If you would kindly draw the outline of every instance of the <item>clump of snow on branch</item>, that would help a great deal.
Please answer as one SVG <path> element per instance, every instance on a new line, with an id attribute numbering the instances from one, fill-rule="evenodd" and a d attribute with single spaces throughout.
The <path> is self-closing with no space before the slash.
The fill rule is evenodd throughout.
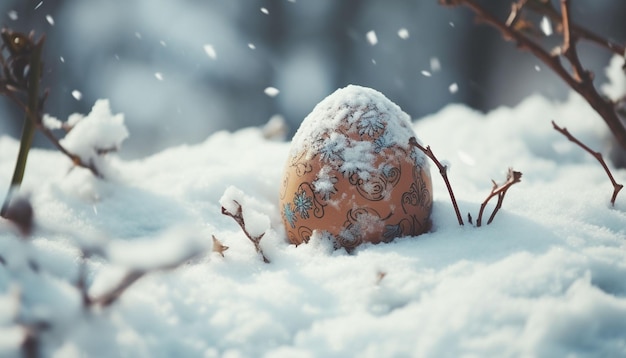
<path id="1" fill-rule="evenodd" d="M 78 156 L 86 163 L 96 163 L 102 155 L 111 152 L 119 150 L 123 141 L 130 135 L 124 123 L 124 114 L 112 114 L 108 100 L 97 100 L 90 113 L 85 116 L 78 114 L 71 115 L 68 120 L 68 124 L 71 130 L 60 142 L 69 152 Z M 55 123 L 51 119 L 47 119 L 51 123 Z"/>
<path id="2" fill-rule="evenodd" d="M 228 187 L 219 201 L 223 208 L 228 212 L 235 215 L 240 209 L 245 224 L 245 228 L 251 237 L 258 237 L 263 235 L 270 227 L 270 219 L 268 215 L 264 213 L 257 200 L 248 196 L 241 190 L 233 186 Z"/>

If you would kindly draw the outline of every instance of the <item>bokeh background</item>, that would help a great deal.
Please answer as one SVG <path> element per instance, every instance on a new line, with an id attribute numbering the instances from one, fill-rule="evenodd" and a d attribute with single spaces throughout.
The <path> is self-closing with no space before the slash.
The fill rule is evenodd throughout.
<path id="1" fill-rule="evenodd" d="M 3 0 L 0 4 L 1 25 L 23 32 L 46 33 L 44 85 L 51 91 L 44 111 L 64 121 L 72 112 L 87 113 L 98 98 L 109 98 L 114 113 L 124 112 L 131 136 L 125 143 L 121 156 L 131 158 L 145 156 L 173 145 L 199 143 L 216 131 L 263 125 L 273 116 L 281 116 L 290 127 L 289 138 L 317 102 L 338 88 L 350 84 L 369 86 L 382 92 L 416 119 L 437 111 L 449 103 L 463 103 L 483 112 L 502 105 L 514 105 L 535 92 L 556 100 L 563 99 L 569 91 L 562 82 L 530 54 L 517 51 L 513 44 L 505 42 L 495 30 L 475 23 L 473 14 L 467 8 L 448 8 L 438 5 L 436 0 L 262 0 Z M 626 1 L 620 0 L 573 1 L 572 7 L 574 20 L 615 41 L 624 42 L 626 38 Z M 22 118 L 17 108 L 7 100 L 0 98 L 0 133 L 19 138 Z M 582 61 L 596 73 L 596 83 L 605 81 L 604 69 L 611 54 L 592 45 L 581 45 Z M 493 12 L 505 19 L 510 9 L 510 1 L 482 1 Z M 36 138 L 36 146 L 47 146 L 44 138 Z M 268 87 L 277 88 L 277 94 L 266 91 Z"/>

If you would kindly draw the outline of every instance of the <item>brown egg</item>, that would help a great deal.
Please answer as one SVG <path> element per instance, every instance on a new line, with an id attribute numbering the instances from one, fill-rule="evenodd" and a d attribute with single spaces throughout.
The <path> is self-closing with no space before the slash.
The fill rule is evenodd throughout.
<path id="1" fill-rule="evenodd" d="M 432 204 L 432 185 L 427 157 L 418 149 L 409 145 L 409 139 L 416 136 L 411 127 L 410 117 L 382 94 L 370 88 L 351 85 L 336 91 L 320 102 L 304 120 L 293 139 L 283 176 L 283 181 L 279 199 L 279 206 L 289 241 L 296 245 L 308 242 L 314 231 L 333 238 L 336 246 L 351 249 L 364 242 L 378 243 L 390 241 L 397 237 L 418 235 L 429 230 Z"/>

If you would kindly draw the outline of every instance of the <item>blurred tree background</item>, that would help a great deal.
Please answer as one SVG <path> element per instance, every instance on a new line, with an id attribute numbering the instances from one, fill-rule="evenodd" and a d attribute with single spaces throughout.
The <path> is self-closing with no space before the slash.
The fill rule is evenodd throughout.
<path id="1" fill-rule="evenodd" d="M 564 98 L 570 90 L 530 54 L 517 51 L 513 44 L 502 41 L 499 34 L 491 28 L 475 25 L 470 10 L 440 7 L 435 0 L 262 0 L 258 1 L 240 0 L 3 0 L 0 4 L 3 25 L 22 32 L 46 33 L 44 86 L 51 90 L 44 112 L 63 120 L 73 112 L 87 113 L 98 98 L 109 98 L 115 113 L 124 112 L 131 135 L 121 154 L 128 158 L 143 156 L 173 145 L 199 143 L 214 131 L 261 125 L 274 115 L 283 115 L 293 134 L 301 121 L 320 100 L 338 88 L 350 84 L 369 86 L 382 92 L 415 119 L 437 111 L 449 103 L 462 103 L 483 111 L 503 105 L 514 105 L 535 92 L 556 100 Z M 596 0 L 572 2 L 572 19 L 617 42 L 626 42 L 626 2 L 619 0 Z M 0 133 L 19 138 L 23 116 L 7 99 L 0 102 Z M 608 64 L 609 54 L 591 45 L 581 44 L 582 61 L 596 73 L 595 82 L 605 82 L 603 68 Z M 493 12 L 505 19 L 510 9 L 510 1 L 482 1 Z M 269 96 L 264 90 L 273 86 L 281 92 Z M 46 146 L 42 138 L 35 145 Z"/>

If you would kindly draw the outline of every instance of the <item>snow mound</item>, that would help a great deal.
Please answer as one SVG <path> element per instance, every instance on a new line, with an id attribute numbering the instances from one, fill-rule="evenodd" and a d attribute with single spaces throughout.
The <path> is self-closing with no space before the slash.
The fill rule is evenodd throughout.
<path id="1" fill-rule="evenodd" d="M 433 232 L 400 239 L 388 244 L 363 245 L 350 254 L 333 248 L 320 235 L 297 248 L 287 243 L 276 201 L 289 144 L 266 140 L 261 129 L 249 128 L 234 133 L 218 132 L 199 145 L 174 147 L 141 160 L 109 162 L 120 175 L 116 182 L 97 180 L 85 171 L 66 173 L 61 153 L 43 150 L 32 151 L 23 190 L 30 191 L 38 230 L 25 242 L 0 220 L 0 356 L 18 356 L 26 335 L 24 327 L 39 327 L 39 348 L 44 356 L 221 357 L 417 356 L 626 356 L 626 197 L 619 195 L 615 208 L 608 205 L 612 188 L 598 162 L 551 128 L 550 119 L 559 122 L 591 147 L 602 150 L 607 134 L 604 124 L 582 99 L 574 95 L 562 104 L 534 96 L 514 108 L 501 108 L 485 115 L 456 104 L 410 125 L 441 160 L 451 163 L 450 178 L 463 213 L 475 216 L 494 180 L 502 181 L 509 166 L 524 173 L 523 181 L 509 190 L 502 209 L 491 225 L 458 227 L 444 184 L 434 176 Z M 101 295 L 136 270 L 147 272 L 108 306 L 84 309 L 78 283 L 82 271 L 89 294 Z M 241 204 L 251 231 L 265 234 L 260 244 L 272 263 L 264 264 L 235 221 L 221 213 L 221 205 L 235 210 L 234 199 Z M 18 143 L 6 137 L 0 138 L 0 193 L 7 188 Z M 175 243 L 205 252 L 168 271 L 150 271 L 187 256 Z M 103 145 L 118 144 L 126 134 L 119 126 L 122 118 L 114 115 L 115 129 Z M 84 121 L 110 117 L 106 103 L 100 102 Z M 223 256 L 208 251 L 213 234 L 230 249 Z M 72 150 L 91 155 L 78 138 L 65 142 Z M 86 245 L 102 250 L 81 262 L 81 249 Z M 612 170 L 618 182 L 626 182 L 626 169 Z M 187 228 L 187 239 L 177 229 L 182 225 Z"/>

